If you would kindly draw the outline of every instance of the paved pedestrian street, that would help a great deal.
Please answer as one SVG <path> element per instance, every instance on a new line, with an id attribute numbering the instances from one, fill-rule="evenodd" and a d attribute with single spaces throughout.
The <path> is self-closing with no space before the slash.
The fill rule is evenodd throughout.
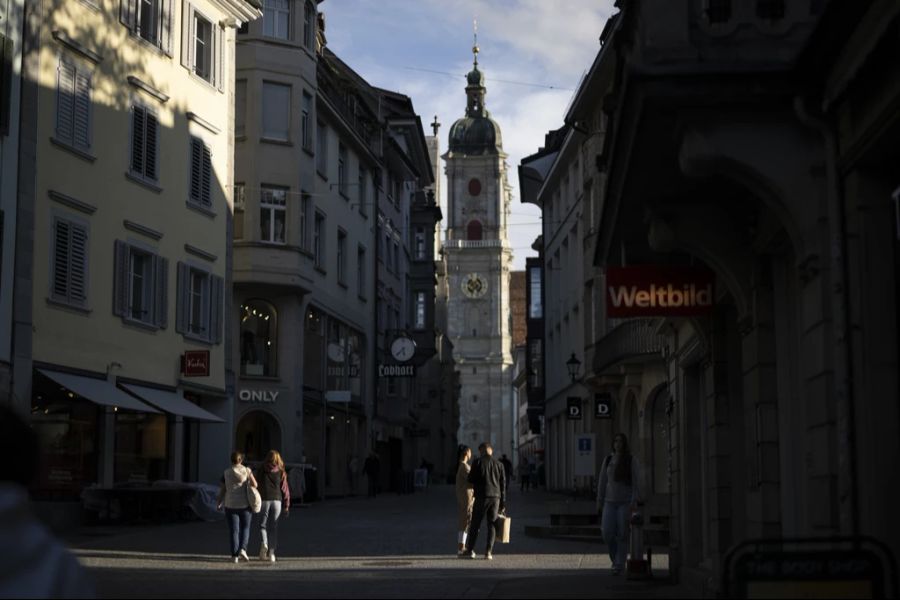
<path id="1" fill-rule="evenodd" d="M 485 539 L 483 526 L 477 546 L 479 558 L 467 561 L 456 558 L 455 503 L 452 486 L 438 486 L 410 495 L 383 494 L 374 499 L 358 497 L 331 500 L 293 509 L 289 517 L 281 520 L 277 563 L 259 561 L 259 534 L 255 520 L 249 550 L 251 562 L 230 562 L 226 522 L 194 522 L 181 524 L 83 528 L 68 539 L 70 546 L 94 577 L 100 598 L 208 597 L 405 598 L 532 598 L 668 597 L 681 595 L 679 589 L 663 582 L 667 558 L 661 554 L 653 560 L 658 582 L 635 582 L 611 575 L 604 545 L 598 542 L 532 538 L 524 536 L 525 525 L 548 525 L 548 504 L 566 498 L 543 492 L 513 493 L 509 501 L 513 527 L 510 544 L 495 544 L 493 561 L 483 560 Z"/>

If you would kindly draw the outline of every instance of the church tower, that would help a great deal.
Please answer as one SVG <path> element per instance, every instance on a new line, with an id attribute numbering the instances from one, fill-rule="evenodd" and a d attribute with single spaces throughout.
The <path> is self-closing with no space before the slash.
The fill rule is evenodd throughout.
<path id="1" fill-rule="evenodd" d="M 443 245 L 449 282 L 448 313 L 448 331 L 460 375 L 459 411 L 460 415 L 459 443 L 475 447 L 483 441 L 490 441 L 498 457 L 504 453 L 512 457 L 514 436 L 513 427 L 511 376 L 513 363 L 512 354 L 510 298 L 510 268 L 512 257 L 507 231 L 512 193 L 507 178 L 507 155 L 503 150 L 500 129 L 485 107 L 485 77 L 478 67 L 478 48 L 476 39 L 473 69 L 467 74 L 467 104 L 465 116 L 457 120 L 450 129 L 448 150 L 445 154 L 447 182 L 447 236 Z"/>

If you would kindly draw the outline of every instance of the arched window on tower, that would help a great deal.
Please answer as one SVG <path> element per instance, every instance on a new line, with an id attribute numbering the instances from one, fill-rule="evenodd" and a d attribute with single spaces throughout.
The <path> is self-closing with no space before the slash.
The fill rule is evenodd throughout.
<path id="1" fill-rule="evenodd" d="M 471 241 L 476 240 L 483 240 L 483 231 L 482 224 L 478 220 L 473 220 L 468 223 L 467 228 L 467 239 Z"/>

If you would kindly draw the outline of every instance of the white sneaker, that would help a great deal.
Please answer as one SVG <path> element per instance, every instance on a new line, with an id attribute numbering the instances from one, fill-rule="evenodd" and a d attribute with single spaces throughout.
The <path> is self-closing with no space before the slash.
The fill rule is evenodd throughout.
<path id="1" fill-rule="evenodd" d="M 239 557 L 235 556 L 234 558 L 233 556 L 233 563 L 237 564 L 239 561 Z"/>
<path id="2" fill-rule="evenodd" d="M 246 552 L 246 551 L 242 549 L 239 554 L 239 558 L 249 562 L 249 557 Z"/>
<path id="3" fill-rule="evenodd" d="M 276 557 L 274 552 L 270 552 L 268 556 L 268 560 L 273 563 L 276 562 Z"/>
<path id="4" fill-rule="evenodd" d="M 259 555 L 259 559 L 262 560 L 266 560 L 266 559 L 268 552 L 268 548 L 265 544 L 260 547 Z"/>

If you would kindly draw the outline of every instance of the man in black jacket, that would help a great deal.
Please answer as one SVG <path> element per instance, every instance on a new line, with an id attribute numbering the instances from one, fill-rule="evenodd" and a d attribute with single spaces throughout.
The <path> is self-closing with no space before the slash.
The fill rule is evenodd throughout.
<path id="1" fill-rule="evenodd" d="M 488 532 L 485 559 L 492 560 L 492 550 L 496 537 L 496 523 L 499 513 L 505 509 L 506 489 L 506 479 L 504 465 L 493 457 L 491 444 L 485 442 L 479 446 L 480 456 L 473 464 L 468 477 L 469 482 L 473 484 L 474 490 L 474 503 L 472 519 L 470 524 L 466 550 L 459 557 L 476 558 L 474 548 L 482 519 L 487 515 Z"/>

